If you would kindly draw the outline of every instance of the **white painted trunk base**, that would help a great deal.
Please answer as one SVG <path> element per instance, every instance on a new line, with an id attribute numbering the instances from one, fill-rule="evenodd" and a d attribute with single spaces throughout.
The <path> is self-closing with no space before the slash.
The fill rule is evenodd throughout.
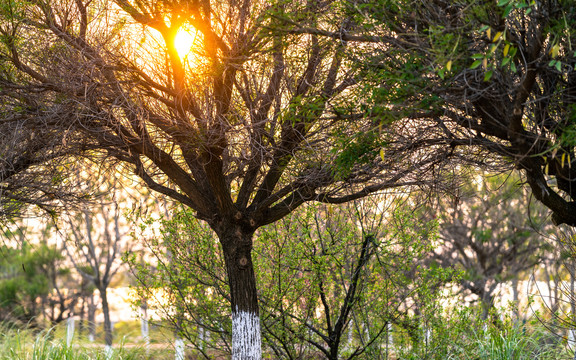
<path id="1" fill-rule="evenodd" d="M 576 351 L 576 329 L 569 329 L 568 332 L 568 342 L 567 340 L 568 345 L 572 351 Z"/>
<path id="2" fill-rule="evenodd" d="M 431 340 L 432 333 L 431 329 L 426 327 L 426 328 L 423 329 L 424 344 L 427 348 L 430 344 L 430 340 Z"/>
<path id="3" fill-rule="evenodd" d="M 147 319 L 143 318 L 141 320 L 141 334 L 142 338 L 145 342 L 147 345 L 149 342 L 149 324 Z"/>
<path id="4" fill-rule="evenodd" d="M 112 360 L 113 350 L 112 346 L 106 344 L 104 352 L 105 354 L 105 359 L 108 360 Z"/>
<path id="5" fill-rule="evenodd" d="M 179 338 L 178 337 L 175 341 L 175 360 L 185 360 L 185 347 L 184 340 Z"/>
<path id="6" fill-rule="evenodd" d="M 259 316 L 255 314 L 244 311 L 237 311 L 232 313 L 232 360 L 260 360 L 262 355 L 261 350 L 261 334 Z"/>
<path id="7" fill-rule="evenodd" d="M 66 336 L 66 343 L 67 347 L 70 347 L 71 346 L 74 334 L 75 328 L 74 318 L 71 316 L 67 319 Z"/>

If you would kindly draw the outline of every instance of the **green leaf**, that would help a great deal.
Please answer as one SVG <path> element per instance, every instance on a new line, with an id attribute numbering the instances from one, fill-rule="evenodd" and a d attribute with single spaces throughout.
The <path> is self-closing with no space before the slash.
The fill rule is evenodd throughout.
<path id="1" fill-rule="evenodd" d="M 493 70 L 488 70 L 490 71 L 487 71 L 484 77 L 484 81 L 486 82 L 490 80 L 493 74 Z"/>
<path id="2" fill-rule="evenodd" d="M 482 63 L 482 60 L 478 60 L 474 61 L 470 67 L 470 69 L 475 69 L 479 67 Z"/>
<path id="3" fill-rule="evenodd" d="M 517 70 L 516 66 L 512 61 L 511 65 L 511 69 L 515 74 L 517 71 Z"/>
<path id="4" fill-rule="evenodd" d="M 511 59 L 510 57 L 507 57 L 503 59 L 502 62 L 502 66 L 504 66 L 509 63 Z"/>
<path id="5" fill-rule="evenodd" d="M 443 68 L 439 70 L 438 73 L 439 77 L 443 80 L 445 79 L 445 74 L 444 76 L 445 69 Z"/>

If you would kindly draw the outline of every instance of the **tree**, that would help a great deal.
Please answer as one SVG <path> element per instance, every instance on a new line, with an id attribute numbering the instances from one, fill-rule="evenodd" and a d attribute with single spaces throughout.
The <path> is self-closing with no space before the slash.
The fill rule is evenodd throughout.
<path id="1" fill-rule="evenodd" d="M 51 326 L 61 322 L 71 315 L 80 295 L 75 290 L 76 280 L 71 275 L 70 269 L 62 254 L 62 249 L 52 241 L 55 228 L 48 222 L 41 223 L 37 218 L 35 222 L 29 223 L 23 220 L 16 220 L 6 223 L 0 234 L 0 238 L 2 242 L 0 267 L 2 274 L 0 282 L 3 296 L 0 302 L 2 320 L 26 324 L 34 327 Z"/>
<path id="2" fill-rule="evenodd" d="M 364 77 L 354 66 L 353 49 L 349 49 L 347 39 L 334 40 L 316 35 L 276 33 L 277 19 L 289 14 L 298 16 L 301 23 L 326 26 L 343 36 L 358 25 L 354 20 L 341 14 L 338 5 L 314 1 L 272 4 L 250 0 L 221 2 L 115 1 L 39 1 L 30 2 L 6 2 L 2 9 L 2 62 L 12 72 L 3 75 L 3 81 L 19 90 L 22 97 L 33 96 L 39 105 L 40 114 L 55 108 L 67 109 L 65 125 L 70 138 L 86 138 L 99 149 L 90 152 L 93 156 L 104 155 L 135 172 L 147 186 L 195 210 L 198 218 L 206 221 L 219 237 L 226 265 L 231 298 L 233 359 L 256 359 L 261 357 L 259 311 L 252 258 L 253 234 L 260 227 L 277 221 L 308 201 L 342 203 L 399 185 L 423 184 L 439 160 L 446 158 L 446 149 L 434 147 L 416 157 L 411 156 L 415 148 L 402 143 L 391 143 L 380 157 L 380 127 L 356 107 L 363 95 L 359 83 Z M 188 55 L 180 57 L 175 46 L 176 33 L 187 30 L 195 33 L 197 41 Z M 19 111 L 19 115 L 33 122 L 39 115 Z"/>
<path id="3" fill-rule="evenodd" d="M 107 293 L 109 285 L 114 277 L 121 268 L 121 257 L 128 249 L 124 235 L 121 229 L 119 207 L 115 199 L 109 199 L 107 204 L 105 199 L 101 197 L 99 208 L 95 211 L 86 209 L 82 212 L 77 214 L 69 214 L 67 221 L 67 236 L 64 240 L 64 250 L 76 271 L 88 282 L 98 289 L 102 305 L 102 312 L 104 316 L 104 325 L 105 343 L 107 347 L 111 347 L 113 340 L 112 325 L 110 317 L 110 310 Z M 95 325 L 90 324 L 91 328 Z"/>
<path id="4" fill-rule="evenodd" d="M 453 149 L 453 156 L 501 169 L 521 169 L 527 183 L 535 197 L 551 210 L 553 223 L 576 226 L 576 167 L 574 170 L 576 75 L 571 69 L 576 65 L 575 45 L 576 11 L 572 1 L 557 0 L 503 0 L 496 2 L 441 1 L 425 2 L 370 1 L 347 8 L 358 24 L 362 19 L 366 27 L 342 39 L 354 38 L 381 45 L 380 50 L 363 52 L 367 72 L 372 74 L 374 89 L 371 104 L 377 109 L 386 109 L 385 116 L 430 131 L 419 141 Z M 337 39 L 340 34 L 319 27 L 313 28 L 287 20 L 285 31 L 314 33 Z M 395 37 L 387 36 L 392 30 Z"/>
<path id="5" fill-rule="evenodd" d="M 435 246 L 437 226 L 435 222 L 423 222 L 404 208 L 393 210 L 397 203 L 382 209 L 383 198 L 362 199 L 348 206 L 305 206 L 279 221 L 259 230 L 254 250 L 257 255 L 255 271 L 258 282 L 268 285 L 259 290 L 260 308 L 262 315 L 264 349 L 276 358 L 295 359 L 322 356 L 329 359 L 348 358 L 381 357 L 392 348 L 388 334 L 393 325 L 396 330 L 396 346 L 407 336 L 415 346 L 423 348 L 423 325 L 437 315 L 442 286 L 451 279 L 453 273 L 438 267 L 429 268 L 423 263 Z M 204 358 L 229 355 L 231 324 L 226 319 L 230 298 L 225 279 L 224 261 L 218 250 L 217 240 L 211 230 L 194 219 L 190 210 L 176 210 L 170 219 L 164 218 L 158 231 L 163 235 L 151 235 L 149 226 L 144 229 L 150 239 L 148 244 L 153 257 L 144 263 L 135 255 L 131 260 L 138 283 L 139 298 L 147 299 L 156 314 L 162 314 L 154 320 L 177 329 Z M 189 319 L 182 327 L 181 318 Z"/>
<path id="6" fill-rule="evenodd" d="M 42 325 L 40 318 L 44 311 L 44 307 L 51 301 L 51 296 L 56 284 L 51 281 L 61 269 L 58 261 L 61 257 L 56 248 L 43 243 L 34 245 L 24 241 L 15 247 L 4 244 L 0 248 L 1 257 L 0 264 L 0 321 L 29 325 L 34 327 Z M 65 306 L 60 309 L 60 316 L 69 308 Z M 53 316 L 51 320 L 56 320 Z"/>
<path id="7" fill-rule="evenodd" d="M 455 197 L 440 200 L 439 212 L 442 246 L 436 249 L 433 258 L 443 267 L 460 268 L 464 273 L 460 280 L 461 288 L 478 296 L 482 306 L 484 320 L 488 317 L 490 311 L 494 309 L 494 293 L 500 284 L 516 279 L 524 272 L 529 271 L 542 262 L 546 255 L 551 253 L 552 247 L 546 241 L 541 232 L 545 231 L 543 207 L 539 204 L 531 204 L 531 195 L 517 184 L 514 178 L 484 175 L 480 183 L 470 180 Z M 483 175 L 478 174 L 476 179 Z"/>
<path id="8" fill-rule="evenodd" d="M 309 356 L 318 357 L 320 353 L 325 359 L 382 358 L 391 351 L 389 332 L 393 325 L 397 331 L 397 346 L 406 333 L 416 348 L 422 345 L 422 331 L 429 317 L 428 310 L 438 304 L 441 297 L 441 286 L 450 281 L 453 274 L 450 270 L 426 266 L 424 261 L 436 245 L 437 225 L 435 221 L 426 222 L 413 215 L 408 207 L 390 199 L 375 198 L 361 200 L 345 206 L 309 206 L 263 229 L 260 236 L 269 240 L 258 243 L 268 245 L 254 248 L 258 256 L 258 277 L 271 285 L 261 290 L 264 331 L 266 342 L 277 358 L 297 359 Z"/>
<path id="9" fill-rule="evenodd" d="M 158 219 L 147 213 L 136 213 L 144 219 L 139 232 L 133 235 L 145 244 L 142 253 L 133 253 L 126 259 L 132 270 L 136 282 L 137 302 L 145 301 L 156 316 L 150 320 L 161 326 L 166 326 L 176 332 L 176 336 L 187 339 L 193 348 L 207 360 L 215 356 L 229 356 L 231 352 L 230 292 L 226 279 L 226 269 L 223 257 L 219 248 L 218 240 L 213 231 L 205 224 L 195 218 L 192 210 L 181 206 L 177 206 L 169 211 L 170 216 L 163 215 Z"/>

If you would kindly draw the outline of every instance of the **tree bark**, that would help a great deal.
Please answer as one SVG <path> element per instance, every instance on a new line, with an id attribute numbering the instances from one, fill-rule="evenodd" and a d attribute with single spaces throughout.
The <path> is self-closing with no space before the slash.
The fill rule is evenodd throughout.
<path id="1" fill-rule="evenodd" d="M 96 310 L 96 306 L 94 297 L 94 293 L 93 293 L 89 295 L 88 312 L 88 327 L 89 331 L 88 338 L 90 342 L 94 342 L 95 341 L 96 333 L 95 314 Z"/>
<path id="2" fill-rule="evenodd" d="M 232 360 L 261 360 L 261 333 L 255 274 L 251 256 L 253 231 L 239 226 L 228 226 L 218 233 L 221 244 L 223 249 L 227 272 L 231 298 L 232 322 Z"/>
<path id="3" fill-rule="evenodd" d="M 104 324 L 105 342 L 106 346 L 112 346 L 113 339 L 112 332 L 112 328 L 111 324 L 109 306 L 107 298 L 107 290 L 104 286 L 104 288 L 99 289 L 102 302 L 102 309 L 104 317 Z"/>

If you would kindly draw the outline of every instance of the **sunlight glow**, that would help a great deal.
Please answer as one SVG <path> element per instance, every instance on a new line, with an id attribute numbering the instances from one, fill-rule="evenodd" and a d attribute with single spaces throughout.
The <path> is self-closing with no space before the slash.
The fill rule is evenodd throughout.
<path id="1" fill-rule="evenodd" d="M 189 54 L 192 48 L 195 38 L 195 30 L 191 29 L 184 28 L 180 28 L 177 33 L 174 40 L 175 44 L 174 44 L 177 52 L 180 58 L 183 59 Z"/>

